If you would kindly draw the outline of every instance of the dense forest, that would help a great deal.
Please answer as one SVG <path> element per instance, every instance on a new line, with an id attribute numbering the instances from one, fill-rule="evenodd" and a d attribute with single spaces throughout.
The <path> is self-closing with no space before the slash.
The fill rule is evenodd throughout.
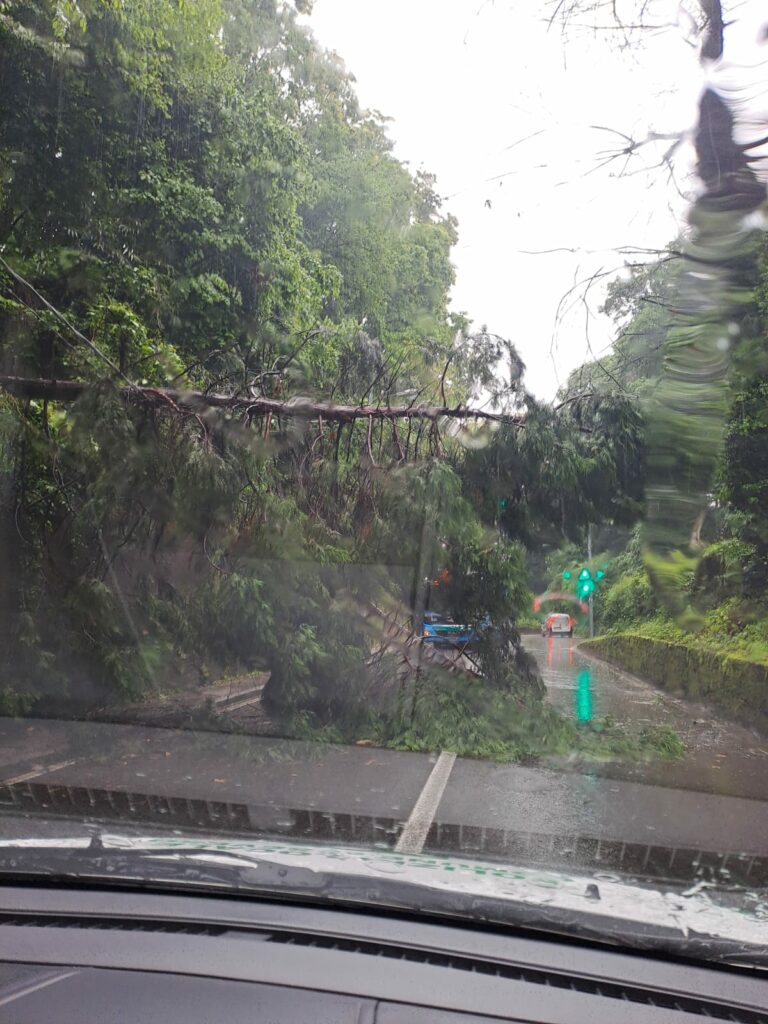
<path id="1" fill-rule="evenodd" d="M 768 655 L 768 630 L 764 602 L 768 584 L 768 422 L 766 415 L 768 367 L 764 356 L 768 334 L 768 247 L 763 236 L 756 237 L 741 270 L 746 283 L 741 296 L 741 308 L 730 321 L 731 334 L 742 338 L 735 364 L 729 376 L 723 436 L 716 448 L 716 464 L 708 494 L 706 515 L 698 517 L 691 550 L 697 557 L 681 565 L 682 586 L 687 600 L 688 621 L 672 614 L 653 580 L 653 561 L 644 556 L 644 533 L 640 521 L 632 531 L 599 530 L 600 561 L 611 563 L 605 586 L 596 593 L 597 622 L 603 630 L 621 631 L 644 624 L 648 635 L 688 634 L 689 643 L 695 638 L 732 650 L 748 651 L 760 661 Z M 680 276 L 685 266 L 678 242 L 659 254 L 658 259 L 611 282 L 603 309 L 617 321 L 617 338 L 611 353 L 572 372 L 561 397 L 586 389 L 634 395 L 639 407 L 654 409 L 649 399 L 657 389 L 664 372 L 664 358 L 670 335 L 675 329 Z M 565 545 L 551 561 L 550 577 L 579 561 L 578 553 Z"/>
<path id="2" fill-rule="evenodd" d="M 575 373 L 555 404 L 538 403 L 528 392 L 516 346 L 450 308 L 451 251 L 461 228 L 440 201 L 437 181 L 395 159 L 383 115 L 360 108 L 349 73 L 304 27 L 307 2 L 268 0 L 11 0 L 0 7 L 0 542 L 0 690 L 5 711 L 113 703 L 258 667 L 269 672 L 268 705 L 295 730 L 311 726 L 354 737 L 375 711 L 385 741 L 439 746 L 441 720 L 460 733 L 451 749 L 476 748 L 477 721 L 494 722 L 488 744 L 496 754 L 553 725 L 536 673 L 521 649 L 516 623 L 530 612 L 529 553 L 563 565 L 593 523 L 625 538 L 612 552 L 611 585 L 596 600 L 604 628 L 680 611 L 665 606 L 636 533 L 620 558 L 616 554 L 644 515 L 648 445 L 645 394 L 653 391 L 669 341 L 669 299 L 682 261 L 664 255 L 611 286 L 605 308 L 620 324 L 614 354 Z M 762 438 L 766 381 L 752 364 L 737 386 L 706 539 L 715 545 L 689 574 L 691 595 L 708 572 L 728 595 L 764 585 L 768 555 Z M 426 606 L 446 610 L 474 624 L 493 614 L 476 653 L 483 681 L 461 691 L 422 668 L 381 647 L 369 611 L 420 621 Z M 738 314 L 758 338 L 768 322 L 768 258 L 763 251 L 758 297 Z M 734 583 L 730 567 L 749 549 L 748 567 Z"/>

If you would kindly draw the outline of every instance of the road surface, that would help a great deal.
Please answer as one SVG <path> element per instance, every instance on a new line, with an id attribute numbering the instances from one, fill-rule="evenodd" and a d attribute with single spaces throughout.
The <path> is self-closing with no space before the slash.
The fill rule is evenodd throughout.
<path id="1" fill-rule="evenodd" d="M 768 800 L 768 737 L 725 719 L 706 706 L 675 697 L 600 660 L 580 652 L 578 639 L 549 638 L 533 635 L 524 637 L 524 647 L 536 657 L 552 704 L 571 719 L 594 722 L 609 718 L 636 731 L 646 726 L 665 725 L 675 730 L 686 745 L 686 756 L 680 763 L 657 760 L 644 763 L 591 766 L 587 770 L 609 776 L 704 792 Z"/>
<path id="2" fill-rule="evenodd" d="M 323 745 L 270 737 L 92 722 L 0 719 L 0 835 L 53 834 L 92 822 L 115 831 L 188 830 L 383 846 L 409 853 L 441 851 L 514 863 L 602 872 L 625 871 L 645 877 L 694 881 L 713 871 L 755 886 L 768 884 L 768 760 L 749 731 L 716 723 L 712 714 L 659 694 L 654 688 L 599 663 L 589 662 L 565 639 L 558 648 L 533 637 L 526 642 L 540 659 L 552 702 L 575 717 L 585 710 L 584 673 L 588 670 L 593 712 L 636 724 L 663 721 L 678 727 L 692 745 L 683 764 L 519 766 L 457 758 L 448 752 L 429 754 L 390 751 L 366 745 Z"/>

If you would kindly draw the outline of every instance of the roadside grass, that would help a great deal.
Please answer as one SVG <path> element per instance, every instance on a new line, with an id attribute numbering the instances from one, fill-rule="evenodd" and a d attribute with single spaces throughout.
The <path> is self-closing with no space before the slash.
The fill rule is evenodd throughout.
<path id="1" fill-rule="evenodd" d="M 639 675 L 666 691 L 682 695 L 690 700 L 701 701 L 717 708 L 731 718 L 742 722 L 764 734 L 768 733 L 768 717 L 766 713 L 765 696 L 768 686 L 768 663 L 751 659 L 729 649 L 722 650 L 665 637 L 649 636 L 647 631 L 633 631 L 605 635 L 583 643 L 583 649 L 626 671 Z"/>
<path id="2" fill-rule="evenodd" d="M 685 744 L 677 732 L 667 725 L 646 726 L 635 732 L 625 726 L 610 719 L 604 719 L 592 725 L 588 730 L 580 730 L 581 745 L 573 753 L 579 753 L 588 759 L 600 761 L 625 761 L 637 762 L 657 759 L 671 761 L 683 759 L 686 752 Z"/>
<path id="3" fill-rule="evenodd" d="M 737 656 L 761 664 L 768 664 L 768 616 L 753 606 L 737 598 L 730 598 L 705 613 L 696 630 L 683 629 L 677 622 L 661 613 L 645 620 L 630 620 L 617 622 L 601 636 L 614 636 L 629 633 L 655 640 L 684 645 L 692 649 Z"/>
<path id="4" fill-rule="evenodd" d="M 398 717 L 390 720 L 380 717 L 372 725 L 369 738 L 376 744 L 398 750 L 429 751 L 449 750 L 461 756 L 505 762 L 534 763 L 548 756 L 577 756 L 583 760 L 601 762 L 617 760 L 635 762 L 653 759 L 675 760 L 685 756 L 685 745 L 675 731 L 666 726 L 646 727 L 636 732 L 609 719 L 578 725 L 543 701 L 534 700 L 526 702 L 513 694 L 438 676 L 425 678 L 419 691 Z"/>

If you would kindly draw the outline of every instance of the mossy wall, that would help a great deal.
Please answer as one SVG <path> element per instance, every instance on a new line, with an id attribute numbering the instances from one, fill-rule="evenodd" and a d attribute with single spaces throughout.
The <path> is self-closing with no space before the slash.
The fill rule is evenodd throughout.
<path id="1" fill-rule="evenodd" d="M 651 638 L 632 633 L 626 633 L 583 641 L 581 649 L 641 677 L 673 693 L 712 704 L 732 717 L 756 727 L 768 735 L 768 665 L 734 655 L 694 649 L 684 644 Z"/>

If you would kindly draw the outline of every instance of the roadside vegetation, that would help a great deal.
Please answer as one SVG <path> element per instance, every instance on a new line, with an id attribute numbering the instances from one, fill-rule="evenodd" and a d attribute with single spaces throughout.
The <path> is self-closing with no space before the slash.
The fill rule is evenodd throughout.
<path id="1" fill-rule="evenodd" d="M 702 537 L 709 553 L 648 560 L 635 526 L 646 517 L 646 486 L 654 473 L 645 400 L 660 380 L 680 262 L 663 254 L 610 285 L 605 308 L 619 324 L 614 353 L 575 372 L 555 404 L 538 402 L 525 387 L 525 368 L 512 342 L 450 307 L 451 253 L 460 231 L 432 176 L 394 158 L 384 115 L 363 109 L 341 59 L 319 47 L 303 20 L 312 6 L 302 0 L 128 0 L 6 0 L 0 20 L 0 546 L 0 712 L 74 714 L 198 686 L 224 674 L 266 670 L 265 707 L 290 735 L 520 759 L 552 754 L 679 756 L 676 738 L 654 730 L 631 738 L 612 722 L 581 730 L 548 708 L 541 679 L 521 649 L 519 627 L 532 627 L 533 563 L 573 559 L 592 523 L 611 567 L 596 608 L 603 631 L 696 626 L 698 633 L 755 657 L 768 633 L 760 596 L 768 591 L 767 372 L 747 359 L 734 384 L 727 440 Z M 415 664 L 400 641 L 384 642 L 372 619 L 407 609 L 417 630 L 425 606 L 475 625 L 494 617 L 475 654 L 480 673 L 473 682 Z M 763 249 L 757 286 L 737 317 L 758 348 L 768 324 L 768 273 Z M 675 595 L 688 594 L 683 611 L 663 595 L 671 564 Z"/>
<path id="2" fill-rule="evenodd" d="M 369 609 L 446 609 L 477 625 L 491 611 L 495 622 L 477 656 L 483 671 L 476 737 L 465 736 L 466 749 L 515 748 L 528 720 L 543 713 L 541 679 L 522 662 L 517 621 L 530 610 L 526 549 L 607 517 L 630 521 L 640 499 L 632 482 L 640 418 L 625 398 L 589 396 L 558 409 L 533 400 L 514 345 L 448 307 L 458 227 L 428 172 L 413 172 L 393 156 L 384 116 L 362 108 L 340 58 L 321 50 L 302 21 L 310 5 L 274 0 L 153 0 L 9 1 L 0 20 L 0 431 L 0 673 L 4 713 L 78 714 L 199 686 L 225 674 L 266 670 L 265 707 L 289 732 L 353 738 L 373 720 L 385 743 L 424 733 L 419 677 L 396 650 L 383 659 Z M 435 739 L 452 731 L 455 715 L 448 693 L 435 686 Z M 465 408 L 490 399 L 497 418 L 466 417 Z"/>
<path id="3" fill-rule="evenodd" d="M 758 236 L 742 274 L 754 285 L 742 298 L 741 315 L 731 323 L 731 334 L 743 336 L 741 355 L 730 377 L 724 438 L 706 502 L 706 513 L 697 520 L 691 542 L 661 556 L 649 546 L 649 537 L 642 522 L 623 534 L 602 526 L 596 532 L 598 554 L 594 563 L 606 565 L 606 576 L 594 596 L 596 633 L 594 652 L 665 687 L 710 702 L 731 714 L 764 727 L 768 684 L 768 490 L 768 376 L 762 355 L 768 341 L 768 242 Z M 610 285 L 605 309 L 617 316 L 618 335 L 614 352 L 601 362 L 585 365 L 572 375 L 565 392 L 584 387 L 631 392 L 647 417 L 654 407 L 647 402 L 663 372 L 661 358 L 674 327 L 674 278 L 677 261 L 661 254 L 657 264 L 629 274 Z M 549 557 L 548 568 L 552 579 L 579 563 L 580 551 L 565 545 Z"/>
<path id="4" fill-rule="evenodd" d="M 659 726 L 633 730 L 608 719 L 582 724 L 574 723 L 549 705 L 538 702 L 525 703 L 506 693 L 491 692 L 479 685 L 447 681 L 439 676 L 422 684 L 413 714 L 380 722 L 372 731 L 378 742 L 396 749 L 424 751 L 449 750 L 466 757 L 484 758 L 502 762 L 534 763 L 549 758 L 572 760 L 576 758 L 583 762 L 608 761 L 676 760 L 684 755 L 685 747 L 674 730 Z"/>

